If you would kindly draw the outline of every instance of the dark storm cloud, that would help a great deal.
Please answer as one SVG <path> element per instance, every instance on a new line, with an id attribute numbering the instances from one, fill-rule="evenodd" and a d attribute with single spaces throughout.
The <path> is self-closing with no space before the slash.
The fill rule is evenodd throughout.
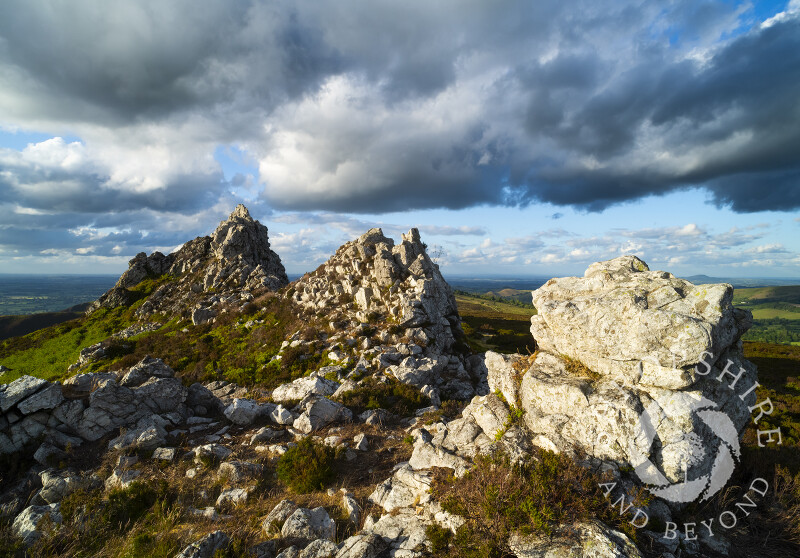
<path id="1" fill-rule="evenodd" d="M 246 183 L 242 176 L 226 181 L 212 156 L 220 145 L 234 145 L 258 166 L 263 190 L 259 203 L 299 211 L 380 212 L 428 208 L 463 208 L 479 205 L 524 205 L 540 201 L 598 211 L 615 204 L 685 188 L 706 188 L 711 202 L 742 212 L 800 208 L 800 18 L 796 3 L 768 25 L 760 26 L 746 6 L 708 0 L 599 3 L 587 1 L 497 2 L 268 2 L 239 0 L 41 3 L 11 0 L 0 4 L 0 125 L 80 137 L 80 145 L 47 145 L 23 152 L 0 152 L 0 194 L 7 207 L 4 224 L 12 226 L 21 214 L 38 230 L 50 231 L 55 222 L 86 228 L 105 218 L 107 226 L 142 231 L 158 221 L 134 221 L 152 214 L 215 220 Z M 143 236 L 116 239 L 127 246 L 156 240 Z"/>

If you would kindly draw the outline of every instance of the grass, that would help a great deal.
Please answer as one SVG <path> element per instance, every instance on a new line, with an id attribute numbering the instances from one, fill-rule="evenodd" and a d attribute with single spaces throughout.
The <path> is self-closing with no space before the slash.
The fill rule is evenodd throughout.
<path id="1" fill-rule="evenodd" d="M 122 309 L 106 310 L 102 309 L 87 317 L 67 322 L 40 330 L 20 338 L 12 338 L 0 343 L 0 363 L 10 369 L 3 378 L 3 382 L 9 382 L 23 375 L 31 375 L 46 379 L 57 379 L 65 376 L 68 367 L 77 361 L 82 348 L 95 344 L 105 339 L 115 332 L 123 329 L 132 323 L 129 313 Z"/>
<path id="2" fill-rule="evenodd" d="M 800 303 L 800 286 L 778 286 L 776 287 L 740 288 L 735 289 L 733 299 L 734 306 L 744 305 L 755 303 L 764 303 L 777 302 Z"/>
<path id="3" fill-rule="evenodd" d="M 535 346 L 530 333 L 530 317 L 535 313 L 535 309 L 522 307 L 494 301 L 488 301 L 475 297 L 457 294 L 456 299 L 462 320 L 462 327 L 466 336 L 471 349 L 475 352 L 481 352 L 492 350 L 504 353 L 526 353 L 535 351 Z"/>
<path id="4" fill-rule="evenodd" d="M 744 342 L 744 355 L 759 368 L 759 382 L 763 385 L 757 391 L 758 401 L 770 398 L 775 408 L 772 414 L 764 417 L 758 425 L 761 430 L 781 428 L 783 440 L 782 446 L 769 445 L 765 448 L 758 448 L 754 424 L 749 426 L 744 439 L 745 443 L 755 449 L 771 462 L 788 467 L 793 474 L 800 473 L 800 397 L 800 347 L 788 345 L 780 345 L 752 342 Z"/>
<path id="5" fill-rule="evenodd" d="M 754 319 L 762 320 L 773 319 L 800 320 L 800 307 L 790 307 L 788 308 L 763 305 L 752 309 L 751 310 Z"/>
<path id="6" fill-rule="evenodd" d="M 493 300 L 476 295 L 471 295 L 464 292 L 460 292 L 455 296 L 459 311 L 462 315 L 461 307 L 468 308 L 471 313 L 484 311 L 488 311 L 497 314 L 510 314 L 516 316 L 524 316 L 528 318 L 537 313 L 533 305 L 521 306 L 503 301 Z"/>
<path id="7" fill-rule="evenodd" d="M 734 292 L 734 305 L 751 311 L 754 319 L 753 327 L 744 336 L 744 340 L 786 344 L 800 343 L 800 286 L 780 286 L 782 287 L 737 288 Z"/>
<path id="8" fill-rule="evenodd" d="M 110 343 L 109 358 L 83 368 L 80 372 L 94 371 L 99 368 L 117 370 L 132 366 L 147 355 L 158 356 L 188 381 L 205 381 L 223 379 L 247 386 L 276 387 L 330 362 L 315 344 L 286 350 L 281 360 L 273 359 L 279 353 L 282 341 L 296 331 L 303 330 L 304 337 L 313 338 L 317 333 L 314 326 L 297 313 L 296 309 L 281 296 L 270 293 L 239 311 L 233 307 L 220 316 L 215 324 L 208 323 L 196 326 L 174 318 L 157 331 L 144 333 L 129 339 Z M 88 316 L 34 332 L 24 337 L 13 338 L 0 342 L 0 363 L 12 370 L 3 377 L 3 382 L 10 382 L 24 374 L 50 379 L 66 378 L 68 366 L 76 362 L 81 349 L 107 339 L 111 335 L 134 323 L 134 312 L 144 297 L 158 286 L 159 282 L 150 280 L 137 285 L 141 299 L 129 308 L 101 309 Z M 259 322 L 246 327 L 249 321 Z"/>
<path id="9" fill-rule="evenodd" d="M 428 529 L 436 555 L 470 558 L 513 556 L 507 542 L 512 533 L 550 535 L 561 525 L 597 517 L 635 538 L 635 529 L 613 511 L 599 486 L 604 480 L 600 475 L 578 465 L 571 458 L 542 450 L 528 465 L 514 466 L 505 455 L 478 456 L 474 468 L 461 478 L 455 478 L 450 471 L 438 470 L 431 491 L 435 498 L 441 502 L 444 510 L 462 517 L 467 521 L 453 535 L 436 528 Z"/>

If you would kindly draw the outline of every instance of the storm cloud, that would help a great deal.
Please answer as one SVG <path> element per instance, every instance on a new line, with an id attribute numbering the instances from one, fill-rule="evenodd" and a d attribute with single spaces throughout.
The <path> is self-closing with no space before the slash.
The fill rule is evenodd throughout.
<path id="1" fill-rule="evenodd" d="M 55 138 L 20 149 L 0 149 L 0 245 L 47 245 L 68 248 L 69 236 L 53 241 L 54 231 L 84 227 L 136 228 L 132 237 L 108 238 L 107 247 L 144 245 L 148 223 L 197 223 L 200 214 L 215 220 L 228 211 L 243 176 L 226 180 L 215 154 L 220 147 L 234 146 L 251 160 L 261 215 L 272 209 L 379 214 L 407 209 L 466 208 L 478 205 L 519 206 L 542 202 L 597 212 L 618 203 L 689 188 L 705 188 L 712 203 L 741 212 L 800 209 L 800 2 L 792 0 L 778 17 L 759 22 L 749 4 L 696 0 L 599 3 L 587 1 L 497 2 L 266 2 L 237 0 L 43 3 L 9 0 L 0 5 L 0 128 L 45 133 Z M 477 228 L 441 234 L 482 234 Z M 178 240 L 166 234 L 163 245 Z"/>

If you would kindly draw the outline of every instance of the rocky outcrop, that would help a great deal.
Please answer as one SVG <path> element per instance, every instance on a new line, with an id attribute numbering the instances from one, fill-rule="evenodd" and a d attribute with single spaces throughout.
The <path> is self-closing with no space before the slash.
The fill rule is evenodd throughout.
<path id="1" fill-rule="evenodd" d="M 552 279 L 532 294 L 533 302 L 539 313 L 532 318 L 531 332 L 539 348 L 553 354 L 561 354 L 580 361 L 594 371 L 625 386 L 640 386 L 644 388 L 683 389 L 691 386 L 698 380 L 693 368 L 704 360 L 713 365 L 749 328 L 752 320 L 748 311 L 732 308 L 733 289 L 729 284 L 694 285 L 667 272 L 650 270 L 644 262 L 634 256 L 625 256 L 610 261 L 595 263 L 587 269 L 583 278 L 573 277 Z"/>
<path id="2" fill-rule="evenodd" d="M 375 228 L 339 248 L 334 256 L 316 270 L 297 281 L 290 295 L 297 305 L 318 315 L 322 314 L 335 330 L 343 332 L 326 341 L 329 346 L 339 344 L 340 348 L 330 351 L 331 357 L 345 363 L 352 346 L 347 339 L 358 339 L 359 367 L 366 369 L 384 370 L 401 381 L 422 389 L 427 386 L 451 398 L 468 399 L 476 393 L 457 343 L 463 336 L 454 295 L 435 264 L 429 257 L 416 228 L 402 235 L 402 241 L 397 245 L 379 229 Z"/>
<path id="3" fill-rule="evenodd" d="M 553 279 L 532 294 L 539 314 L 532 318 L 532 331 L 540 353 L 522 377 L 518 391 L 526 422 L 536 444 L 557 451 L 579 450 L 599 459 L 634 467 L 642 481 L 665 488 L 659 494 L 678 502 L 708 497 L 719 489 L 709 478 L 712 469 L 732 467 L 738 452 L 738 442 L 756 398 L 751 388 L 757 381 L 756 367 L 742 357 L 740 339 L 751 323 L 749 312 L 733 309 L 731 285 L 694 285 L 667 272 L 652 271 L 638 258 L 627 256 L 589 266 L 584 277 Z M 508 368 L 489 364 L 489 385 L 508 385 Z M 678 483 L 688 473 L 698 484 Z"/>
<path id="4" fill-rule="evenodd" d="M 168 429 L 187 419 L 193 411 L 185 405 L 188 391 L 163 361 L 148 356 L 130 369 L 115 373 L 82 374 L 69 379 L 64 385 L 26 376 L 0 388 L 0 455 L 18 452 L 35 443 L 39 448 L 33 456 L 44 464 L 70 447 L 74 448 L 87 441 L 95 441 L 124 427 L 127 431 L 110 442 L 109 447 L 120 449 L 131 448 L 151 451 L 165 443 Z"/>
<path id="5" fill-rule="evenodd" d="M 115 286 L 94 303 L 88 312 L 92 312 L 102 307 L 111 308 L 130 304 L 140 296 L 131 290 L 148 278 L 159 280 L 162 284 L 147 299 L 137 311 L 137 315 L 143 320 L 156 313 L 163 313 L 191 318 L 195 324 L 213 319 L 217 306 L 223 303 L 242 303 L 252 298 L 252 293 L 265 289 L 275 291 L 289 283 L 279 257 L 270 247 L 267 228 L 251 217 L 244 205 L 238 205 L 227 220 L 223 221 L 210 236 L 200 237 L 186 243 L 178 250 L 168 255 L 156 252 L 150 255 L 141 252 L 129 262 L 129 268 L 120 278 Z"/>

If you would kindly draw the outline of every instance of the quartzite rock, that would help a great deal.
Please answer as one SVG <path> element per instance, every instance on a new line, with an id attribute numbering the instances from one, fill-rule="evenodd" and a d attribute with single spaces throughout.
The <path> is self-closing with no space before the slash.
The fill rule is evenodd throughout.
<path id="1" fill-rule="evenodd" d="M 18 403 L 17 408 L 20 412 L 27 415 L 42 410 L 49 410 L 54 408 L 60 404 L 64 399 L 60 383 L 53 383 Z"/>
<path id="2" fill-rule="evenodd" d="M 19 378 L 6 386 L 4 390 L 0 393 L 0 412 L 5 413 L 21 400 L 32 395 L 40 389 L 47 385 L 48 381 L 26 375 Z"/>
<path id="3" fill-rule="evenodd" d="M 336 534 L 336 524 L 330 517 L 325 509 L 321 507 L 318 507 L 313 509 L 301 508 L 296 509 L 285 521 L 281 530 L 282 537 L 303 539 L 311 541 L 318 539 L 326 539 L 331 541 L 335 540 Z"/>
<path id="4" fill-rule="evenodd" d="M 711 364 L 742 336 L 752 321 L 748 312 L 732 307 L 733 288 L 728 284 L 695 285 L 664 271 L 650 271 L 644 262 L 632 255 L 592 264 L 582 278 L 572 277 L 552 279 L 532 293 L 532 300 L 539 313 L 531 318 L 531 331 L 540 349 L 555 354 L 561 354 L 580 361 L 594 371 L 625 385 L 638 385 L 667 389 L 682 389 L 690 386 L 697 380 L 692 368 L 705 359 Z"/>

